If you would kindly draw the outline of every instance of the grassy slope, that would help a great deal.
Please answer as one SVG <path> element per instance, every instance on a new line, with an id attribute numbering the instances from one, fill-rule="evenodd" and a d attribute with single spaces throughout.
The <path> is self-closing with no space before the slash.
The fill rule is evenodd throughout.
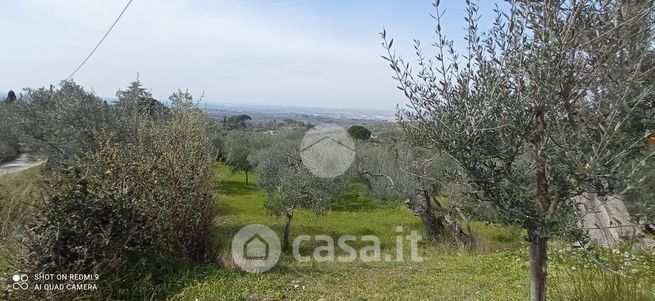
<path id="1" fill-rule="evenodd" d="M 233 174 L 220 166 L 216 171 L 217 234 L 218 252 L 223 264 L 180 267 L 170 267 L 170 273 L 158 275 L 155 287 L 135 283 L 134 289 L 121 295 L 120 299 L 135 300 L 320 300 L 528 300 L 528 283 L 529 269 L 525 247 L 520 240 L 522 232 L 479 222 L 474 224 L 479 238 L 480 250 L 470 253 L 462 253 L 456 249 L 432 244 L 422 244 L 419 251 L 424 258 L 424 262 L 334 263 L 298 263 L 286 254 L 273 269 L 263 274 L 254 274 L 243 272 L 231 263 L 229 253 L 231 238 L 243 226 L 253 223 L 266 224 L 280 234 L 285 220 L 267 214 L 263 207 L 265 195 L 253 185 L 245 185 L 243 174 Z M 603 251 L 600 256 L 585 257 L 580 254 L 551 250 L 549 269 L 549 287 L 551 300 L 655 300 L 655 253 L 642 253 L 626 257 L 624 252 Z M 406 233 L 410 230 L 422 230 L 419 221 L 402 207 L 393 205 L 380 207 L 374 199 L 363 197 L 355 186 L 344 200 L 333 206 L 335 210 L 324 216 L 317 216 L 307 212 L 300 212 L 293 223 L 292 237 L 303 234 L 329 234 L 335 238 L 342 234 L 362 235 L 373 234 L 380 237 L 383 250 L 393 250 L 395 235 L 391 230 L 398 225 L 403 225 Z M 42 191 L 39 167 L 0 178 L 0 221 L 4 227 L 8 220 L 20 221 L 30 206 L 25 200 L 38 199 Z M 639 272 L 626 278 L 616 273 L 593 267 L 594 257 L 609 263 L 623 273 L 634 270 Z M 0 252 L 0 272 L 9 272 L 6 262 L 7 254 Z M 316 245 L 302 249 L 304 255 Z M 557 248 L 559 243 L 552 243 L 551 248 Z M 99 288 L 106 292 L 110 287 Z"/>
<path id="2" fill-rule="evenodd" d="M 0 202 L 0 220 L 4 222 L 16 219 L 25 214 L 29 207 L 29 204 L 25 204 L 24 200 L 32 200 L 37 198 L 42 195 L 42 178 L 41 174 L 42 166 L 36 166 L 23 171 L 0 175 Z"/>
<path id="3" fill-rule="evenodd" d="M 43 191 L 43 183 L 41 173 L 42 166 L 37 166 L 23 171 L 2 175 L 0 175 L 0 272 L 9 266 L 6 259 L 8 250 L 15 242 L 11 237 L 18 226 L 24 224 L 35 201 L 41 198 Z"/>
<path id="4" fill-rule="evenodd" d="M 454 250 L 432 245 L 422 245 L 420 252 L 424 258 L 424 262 L 334 263 L 299 263 L 284 255 L 280 263 L 270 271 L 263 274 L 248 274 L 230 265 L 228 251 L 220 251 L 226 268 L 202 267 L 181 272 L 169 286 L 168 296 L 174 300 L 259 299 L 275 300 L 284 298 L 307 300 L 355 300 L 359 299 L 376 300 L 403 299 L 412 300 L 525 300 L 528 296 L 528 266 L 526 261 L 518 258 L 516 252 L 495 252 L 487 254 L 459 254 Z M 335 238 L 343 234 L 361 235 L 372 234 L 380 237 L 383 249 L 392 250 L 395 245 L 394 226 L 403 225 L 406 233 L 410 230 L 422 230 L 419 220 L 402 207 L 396 206 L 379 207 L 366 200 L 360 201 L 367 211 L 360 211 L 343 204 L 336 206 L 341 211 L 333 211 L 324 216 L 317 216 L 307 212 L 302 212 L 296 216 L 292 229 L 292 237 L 302 234 L 327 234 Z M 267 214 L 263 207 L 265 195 L 253 185 L 245 185 L 243 174 L 232 174 L 220 167 L 216 172 L 221 181 L 217 183 L 218 227 L 221 231 L 219 248 L 227 250 L 232 237 L 236 231 L 247 224 L 256 223 L 267 225 L 280 233 L 285 220 Z M 491 227 L 486 229 L 485 239 L 491 241 L 497 238 L 495 247 L 507 248 L 518 244 L 505 229 Z"/>

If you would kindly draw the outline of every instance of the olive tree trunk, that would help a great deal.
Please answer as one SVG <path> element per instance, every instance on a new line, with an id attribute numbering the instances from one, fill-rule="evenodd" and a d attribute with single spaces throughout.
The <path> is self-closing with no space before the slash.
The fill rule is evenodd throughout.
<path id="1" fill-rule="evenodd" d="M 291 249 L 289 241 L 290 232 L 290 228 L 293 216 L 293 211 L 287 211 L 286 215 L 287 219 L 284 229 L 283 240 L 283 249 L 284 251 L 288 251 Z"/>
<path id="2" fill-rule="evenodd" d="M 536 134 L 533 143 L 535 148 L 536 184 L 536 193 L 535 208 L 538 213 L 545 216 L 547 212 L 553 210 L 548 199 L 548 180 L 546 170 L 545 136 L 545 120 L 543 107 L 537 107 L 535 111 L 536 129 Z M 531 270 L 531 301 L 546 301 L 547 260 L 547 238 L 541 232 L 534 229 L 528 229 L 529 251 L 529 258 Z"/>
<path id="3" fill-rule="evenodd" d="M 428 192 L 424 190 L 418 193 L 415 202 L 409 199 L 405 201 L 407 208 L 420 218 L 426 229 L 427 236 L 432 239 L 437 239 L 442 237 L 445 231 L 443 215 L 436 213 L 431 203 L 431 198 Z"/>
<path id="4" fill-rule="evenodd" d="M 531 301 L 546 301 L 546 290 L 547 268 L 547 238 L 541 237 L 537 235 L 532 236 L 534 237 L 530 237 L 529 253 L 529 257 L 531 273 Z"/>

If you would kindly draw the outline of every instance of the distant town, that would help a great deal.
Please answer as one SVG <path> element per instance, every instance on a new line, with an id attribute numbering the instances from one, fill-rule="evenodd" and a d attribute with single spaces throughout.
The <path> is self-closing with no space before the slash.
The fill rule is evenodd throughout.
<path id="1" fill-rule="evenodd" d="M 200 106 L 214 119 L 222 119 L 225 117 L 244 114 L 253 118 L 248 122 L 254 124 L 279 123 L 289 119 L 296 121 L 301 121 L 309 124 L 324 123 L 333 123 L 345 126 L 357 124 L 374 125 L 390 123 L 394 123 L 395 119 L 394 112 L 372 109 L 361 110 L 355 109 L 336 109 L 286 106 L 262 105 L 220 104 L 208 104 Z"/>

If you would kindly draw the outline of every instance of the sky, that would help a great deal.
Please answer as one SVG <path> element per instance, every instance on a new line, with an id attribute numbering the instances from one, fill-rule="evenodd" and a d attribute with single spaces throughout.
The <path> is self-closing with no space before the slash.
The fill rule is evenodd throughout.
<path id="1" fill-rule="evenodd" d="M 187 89 L 198 98 L 203 92 L 206 103 L 254 104 L 333 108 L 345 108 L 393 110 L 397 104 L 404 105 L 406 101 L 392 78 L 392 71 L 380 55 L 385 54 L 378 33 L 384 28 L 393 39 L 396 51 L 406 57 L 413 57 L 412 42 L 415 38 L 428 45 L 434 40 L 435 21 L 428 15 L 434 12 L 431 0 L 135 0 L 91 59 L 72 77 L 75 81 L 102 97 L 114 97 L 116 92 L 137 78 L 161 101 L 178 89 Z M 0 91 L 55 85 L 68 76 L 90 52 L 125 6 L 128 0 L 0 0 L 0 33 L 3 45 L 0 51 Z M 442 7 L 446 9 L 442 26 L 448 36 L 455 39 L 456 48 L 463 49 L 464 21 L 464 0 L 442 0 Z M 484 23 L 493 20 L 493 1 L 480 1 Z"/>

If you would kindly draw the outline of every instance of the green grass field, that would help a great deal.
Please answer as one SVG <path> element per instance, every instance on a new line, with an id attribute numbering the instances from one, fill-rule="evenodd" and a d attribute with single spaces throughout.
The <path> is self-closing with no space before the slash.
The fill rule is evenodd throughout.
<path id="1" fill-rule="evenodd" d="M 229 247 L 232 237 L 242 227 L 249 224 L 264 224 L 275 230 L 281 238 L 285 218 L 268 215 L 264 209 L 265 195 L 252 184 L 246 186 L 243 174 L 229 172 L 226 168 L 217 167 L 216 191 L 218 240 L 222 266 L 206 266 L 189 269 L 172 276 L 157 298 L 165 297 L 175 300 L 282 300 L 391 300 L 395 299 L 416 300 L 526 300 L 529 292 L 527 256 L 521 246 L 520 234 L 501 227 L 479 223 L 475 225 L 485 245 L 498 248 L 487 252 L 463 252 L 453 247 L 431 244 L 420 244 L 420 253 L 424 260 L 420 262 L 380 262 L 366 263 L 359 261 L 352 263 L 330 262 L 298 263 L 289 255 L 284 255 L 274 268 L 263 274 L 244 273 L 230 261 Z M 395 236 L 394 227 L 402 225 L 407 235 L 410 230 L 423 231 L 419 220 L 399 204 L 381 205 L 375 200 L 362 195 L 356 186 L 346 197 L 352 202 L 343 200 L 333 206 L 333 211 L 321 216 L 304 211 L 295 215 L 290 236 L 324 234 L 332 236 L 335 240 L 342 234 L 361 235 L 375 235 L 379 237 L 383 251 L 392 251 L 395 247 Z M 300 252 L 306 254 L 306 248 Z M 352 243 L 355 248 L 359 245 Z"/>
<path id="2" fill-rule="evenodd" d="M 467 251 L 442 243 L 420 242 L 419 251 L 424 261 L 384 262 L 298 262 L 289 254 L 283 254 L 276 266 L 262 274 L 244 272 L 231 261 L 230 242 L 239 229 L 249 224 L 263 224 L 275 230 L 281 238 L 285 218 L 268 215 L 264 207 L 265 195 L 252 184 L 256 179 L 251 175 L 251 185 L 246 185 L 243 173 L 232 173 L 225 167 L 217 166 L 215 177 L 217 263 L 194 266 L 172 267 L 165 273 L 147 281 L 148 285 L 135 284 L 133 289 L 119 294 L 123 299 L 132 300 L 148 299 L 153 300 L 525 300 L 529 298 L 529 267 L 527 259 L 527 247 L 522 240 L 523 231 L 477 222 L 473 225 L 478 239 L 478 249 Z M 549 268 L 549 293 L 552 300 L 653 300 L 655 295 L 655 255 L 641 252 L 629 262 L 640 270 L 626 277 L 592 267 L 588 257 L 582 253 L 554 250 L 566 244 L 556 243 L 551 244 L 553 254 Z M 292 225 L 291 236 L 325 234 L 337 239 L 341 234 L 379 236 L 383 253 L 392 253 L 395 249 L 395 226 L 403 226 L 405 236 L 412 230 L 422 231 L 420 220 L 399 204 L 382 205 L 376 200 L 365 195 L 360 187 L 354 184 L 344 198 L 332 206 L 332 211 L 321 216 L 305 211 L 297 212 Z M 608 251 L 601 256 L 617 266 L 627 266 L 623 252 Z M 24 177 L 37 177 L 39 172 L 32 170 L 17 178 L 23 183 L 28 184 Z M 306 254 L 321 244 L 311 243 L 301 248 L 301 253 Z M 357 242 L 351 244 L 355 249 L 369 244 Z"/>
<path id="3" fill-rule="evenodd" d="M 529 266 L 527 258 L 527 246 L 522 241 L 523 231 L 477 222 L 473 225 L 478 241 L 478 250 L 464 251 L 448 245 L 424 243 L 419 246 L 423 262 L 380 262 L 366 263 L 359 261 L 352 263 L 328 262 L 301 263 L 284 254 L 276 266 L 263 274 L 245 273 L 231 263 L 229 250 L 232 237 L 243 226 L 255 223 L 267 225 L 281 235 L 285 218 L 268 215 L 264 208 L 265 196 L 254 184 L 246 185 L 243 174 L 229 172 L 225 167 L 216 167 L 217 236 L 222 265 L 192 268 L 175 275 L 157 298 L 164 297 L 174 300 L 522 300 L 529 299 Z M 423 231 L 420 221 L 399 204 L 380 205 L 376 200 L 366 196 L 355 186 L 327 215 L 319 216 L 306 211 L 295 215 L 290 236 L 326 234 L 336 238 L 342 234 L 361 235 L 371 234 L 380 237 L 383 252 L 392 250 L 395 245 L 394 227 L 402 225 L 406 232 L 412 230 Z M 655 300 L 655 281 L 645 273 L 628 279 L 594 268 L 584 269 L 582 265 L 584 254 L 575 253 L 565 260 L 555 260 L 550 265 L 550 297 L 555 300 L 628 300 Z M 649 267 L 655 267 L 652 254 L 642 257 Z M 574 265 L 579 265 L 576 273 L 571 272 Z M 565 244 L 555 242 L 551 246 L 558 247 Z"/>

